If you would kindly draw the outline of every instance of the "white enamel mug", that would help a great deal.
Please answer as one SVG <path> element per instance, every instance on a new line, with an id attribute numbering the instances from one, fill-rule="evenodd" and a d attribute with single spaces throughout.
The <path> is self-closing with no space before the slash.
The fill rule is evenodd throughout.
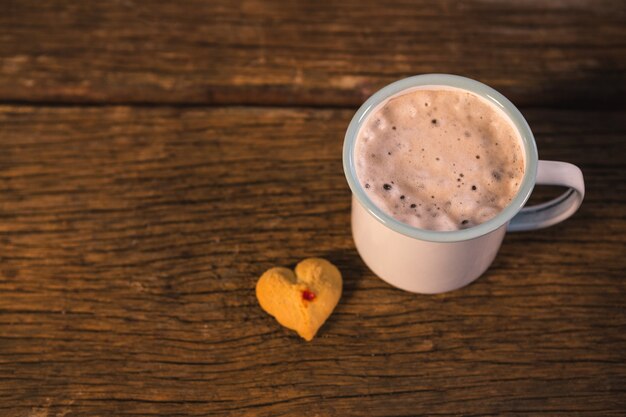
<path id="1" fill-rule="evenodd" d="M 493 89 L 477 81 L 455 75 L 439 74 L 428 74 L 410 77 L 393 83 L 381 89 L 368 99 L 355 114 L 346 132 L 343 150 L 343 164 L 346 177 L 352 192 L 352 233 L 357 250 L 365 263 L 377 276 L 395 287 L 417 293 L 433 294 L 454 290 L 469 284 L 483 274 L 492 263 L 499 249 L 506 231 L 524 231 L 542 228 L 561 222 L 574 214 L 582 202 L 585 190 L 583 176 L 579 168 L 569 163 L 550 161 L 539 161 L 534 137 L 526 121 L 518 109 L 505 97 Z M 519 191 L 510 204 L 491 220 L 467 229 L 455 231 L 433 231 L 416 228 L 396 220 L 372 203 L 358 181 L 355 168 L 354 150 L 359 131 L 370 114 L 391 98 L 413 88 L 423 86 L 438 86 L 459 88 L 481 96 L 503 111 L 520 134 L 524 156 L 525 172 Z M 545 203 L 524 208 L 535 184 L 556 185 L 567 187 L 567 191 L 559 197 Z"/>

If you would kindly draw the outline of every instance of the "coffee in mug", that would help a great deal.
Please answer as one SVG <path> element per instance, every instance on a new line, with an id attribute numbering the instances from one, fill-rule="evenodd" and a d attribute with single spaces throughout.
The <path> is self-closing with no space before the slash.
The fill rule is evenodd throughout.
<path id="1" fill-rule="evenodd" d="M 557 224 L 574 214 L 585 196 L 584 178 L 579 168 L 566 162 L 540 160 L 532 131 L 521 113 L 507 98 L 492 88 L 474 80 L 449 74 L 425 74 L 411 77 L 389 84 L 367 99 L 353 117 L 346 132 L 343 151 L 344 172 L 352 194 L 352 233 L 357 251 L 367 266 L 383 280 L 401 289 L 418 293 L 439 293 L 463 287 L 478 278 L 494 260 L 506 232 L 533 230 Z M 558 185 L 566 188 L 561 196 L 537 205 L 526 205 L 535 184 Z"/>
<path id="2" fill-rule="evenodd" d="M 360 129 L 355 147 L 356 171 L 360 182 L 370 199 L 387 214 L 404 223 L 418 228 L 441 231 L 465 229 L 482 223 L 494 217 L 509 204 L 517 193 L 524 174 L 524 160 L 520 135 L 504 112 L 472 92 L 441 86 L 428 86 L 405 91 L 387 100 L 371 113 Z"/>

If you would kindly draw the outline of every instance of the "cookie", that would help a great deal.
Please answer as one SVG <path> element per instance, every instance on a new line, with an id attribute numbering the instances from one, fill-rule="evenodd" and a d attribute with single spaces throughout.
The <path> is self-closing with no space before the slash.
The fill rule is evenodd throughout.
<path id="1" fill-rule="evenodd" d="M 340 271 L 332 264 L 325 259 L 317 258 L 309 258 L 302 261 L 296 266 L 295 271 L 281 267 L 270 268 L 259 279 L 256 286 L 256 296 L 262 308 L 282 325 L 297 332 L 304 340 L 311 341 L 319 329 L 330 315 L 340 299 L 342 291 L 342 279 Z"/>

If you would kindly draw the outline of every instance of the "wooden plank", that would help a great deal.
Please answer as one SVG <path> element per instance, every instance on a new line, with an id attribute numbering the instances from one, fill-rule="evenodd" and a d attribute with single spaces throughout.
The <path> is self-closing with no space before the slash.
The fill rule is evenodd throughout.
<path id="1" fill-rule="evenodd" d="M 520 105 L 558 106 L 572 108 L 623 105 L 626 92 L 626 3 L 610 0 L 501 2 L 497 0 L 390 2 L 351 0 L 327 4 L 303 0 L 280 2 L 253 0 L 229 0 L 77 2 L 6 1 L 0 16 L 0 100 L 5 102 L 162 103 L 317 105 L 355 106 L 380 87 L 392 81 L 414 74 L 436 72 L 463 74 L 494 86 Z"/>
<path id="2" fill-rule="evenodd" d="M 567 160 L 581 165 L 586 175 L 588 195 L 579 213 L 562 225 L 540 231 L 508 235 L 493 268 L 473 285 L 452 293 L 434 296 L 413 295 L 392 288 L 369 273 L 354 249 L 349 226 L 350 195 L 341 171 L 341 139 L 352 112 L 344 110 L 237 108 L 24 107 L 0 106 L 0 414 L 7 416 L 123 415 L 214 416 L 324 416 L 495 415 L 619 415 L 625 409 L 626 364 L 625 238 L 626 234 L 623 140 L 626 130 L 622 113 L 533 110 L 525 112 L 536 133 L 542 158 Z M 279 326 L 258 307 L 254 293 L 255 280 L 268 266 L 293 264 L 312 255 L 328 256 L 345 275 L 345 292 L 337 310 L 311 344 Z"/>

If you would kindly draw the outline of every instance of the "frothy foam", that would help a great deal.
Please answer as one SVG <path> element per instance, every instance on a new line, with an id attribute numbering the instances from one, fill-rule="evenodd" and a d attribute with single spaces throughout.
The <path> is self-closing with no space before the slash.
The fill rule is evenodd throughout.
<path id="1" fill-rule="evenodd" d="M 390 99 L 369 116 L 359 132 L 354 152 L 357 176 L 361 185 L 374 204 L 396 219 L 415 227 L 432 230 L 449 231 L 471 227 L 490 220 L 509 204 L 518 191 L 524 172 L 524 162 L 520 136 L 506 115 L 483 98 L 464 90 L 435 86 L 429 86 L 408 91 Z"/>

